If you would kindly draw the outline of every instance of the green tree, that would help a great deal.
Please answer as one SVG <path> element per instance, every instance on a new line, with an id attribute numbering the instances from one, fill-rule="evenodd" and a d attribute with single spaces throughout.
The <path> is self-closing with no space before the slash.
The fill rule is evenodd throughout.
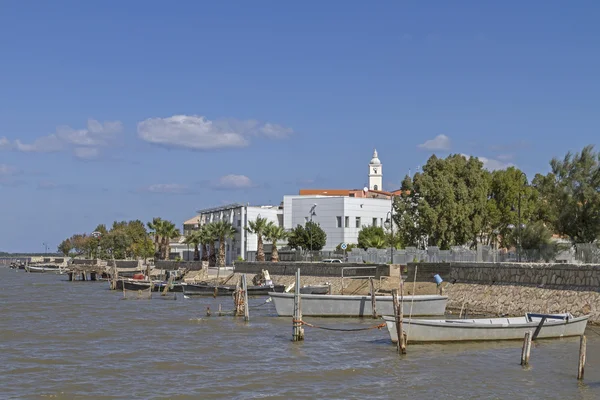
<path id="1" fill-rule="evenodd" d="M 152 237 L 146 236 L 146 238 L 141 241 L 135 242 L 132 245 L 135 256 L 143 258 L 145 262 L 148 258 L 153 256 L 155 250 L 154 243 Z"/>
<path id="2" fill-rule="evenodd" d="M 557 212 L 556 227 L 560 233 L 568 236 L 573 243 L 591 243 L 600 237 L 600 154 L 596 153 L 592 145 L 588 145 L 579 153 L 568 152 L 562 160 L 553 158 L 550 164 L 555 178 L 554 183 L 555 189 L 552 196 Z"/>
<path id="3" fill-rule="evenodd" d="M 381 249 L 386 247 L 387 243 L 386 233 L 382 227 L 374 226 L 363 226 L 358 235 L 358 247 L 359 247 L 365 250 L 369 248 L 376 248 Z"/>
<path id="4" fill-rule="evenodd" d="M 346 251 L 348 252 L 355 248 L 356 248 L 359 246 L 355 243 L 347 243 L 347 246 Z M 340 243 L 336 246 L 335 251 L 335 252 L 340 253 L 344 251 L 341 247 L 342 243 Z"/>
<path id="5" fill-rule="evenodd" d="M 272 222 L 270 222 L 267 227 L 265 234 L 266 239 L 272 243 L 272 247 L 271 262 L 279 262 L 279 258 L 277 246 L 277 243 L 284 240 L 288 238 L 289 233 L 284 230 L 284 228 L 277 225 Z"/>
<path id="6" fill-rule="evenodd" d="M 454 245 L 461 245 L 465 244 L 473 246 L 477 243 L 478 234 L 482 231 L 485 219 L 488 195 L 489 180 L 487 176 L 489 172 L 483 169 L 483 163 L 474 157 L 467 158 L 459 154 L 449 156 L 445 159 L 439 159 L 433 154 L 423 168 L 423 173 L 415 174 L 412 183 L 413 190 L 407 197 L 395 202 L 397 224 L 401 230 L 411 223 L 415 224 L 412 232 L 419 234 L 418 240 L 425 237 L 429 245 L 447 249 Z M 404 240 L 406 244 L 413 240 Z"/>
<path id="7" fill-rule="evenodd" d="M 160 259 L 162 252 L 161 253 L 162 243 L 162 239 L 160 235 L 164 222 L 160 217 L 154 217 L 152 221 L 147 223 L 147 226 L 150 230 L 153 236 L 153 240 L 155 248 L 155 252 L 154 256 L 156 259 Z"/>
<path id="8" fill-rule="evenodd" d="M 209 268 L 216 266 L 216 256 L 215 243 L 218 239 L 218 236 L 215 230 L 215 222 L 208 224 L 204 226 L 206 237 L 208 241 L 208 258 Z"/>
<path id="9" fill-rule="evenodd" d="M 266 218 L 258 217 L 253 221 L 249 221 L 247 231 L 257 235 L 257 255 L 256 260 L 265 262 L 265 256 L 264 252 L 263 239 L 268 226 L 268 221 Z"/>
<path id="10" fill-rule="evenodd" d="M 326 243 L 327 236 L 318 223 L 311 221 L 307 221 L 305 226 L 299 225 L 291 231 L 288 240 L 288 246 L 294 249 L 298 249 L 318 251 L 322 250 Z"/>
<path id="11" fill-rule="evenodd" d="M 66 257 L 68 256 L 72 248 L 72 245 L 70 239 L 65 239 L 60 243 L 58 247 L 58 251 Z"/>
<path id="12" fill-rule="evenodd" d="M 99 245 L 104 249 L 109 252 L 110 255 L 116 259 L 126 259 L 128 250 L 132 244 L 132 239 L 128 236 L 123 228 L 117 227 L 116 229 L 112 229 L 105 235 L 101 236 Z"/>
<path id="13" fill-rule="evenodd" d="M 401 190 L 401 194 L 393 197 L 393 203 L 394 213 L 393 218 L 396 228 L 395 235 L 400 245 L 419 247 L 423 237 L 427 237 L 419 221 L 418 204 L 420 199 L 418 193 L 415 192 L 413 183 L 411 178 L 407 175 L 402 181 Z"/>
<path id="14" fill-rule="evenodd" d="M 213 227 L 214 233 L 217 237 L 219 242 L 219 249 L 217 261 L 217 284 L 219 281 L 219 277 L 220 269 L 225 267 L 225 262 L 226 240 L 231 239 L 236 236 L 237 231 L 232 224 L 226 221 L 219 221 L 213 223 Z"/>
<path id="15" fill-rule="evenodd" d="M 200 255 L 199 244 L 200 246 L 202 240 L 201 235 L 202 237 L 202 232 L 199 230 L 192 230 L 186 237 L 184 243 L 195 246 L 194 247 L 194 261 L 199 261 L 200 259 Z"/>

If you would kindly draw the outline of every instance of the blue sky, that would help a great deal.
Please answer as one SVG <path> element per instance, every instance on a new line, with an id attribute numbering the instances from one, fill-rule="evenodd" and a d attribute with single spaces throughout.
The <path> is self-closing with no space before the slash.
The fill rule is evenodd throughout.
<path id="1" fill-rule="evenodd" d="M 547 172 L 549 159 L 598 142 L 600 78 L 600 3 L 593 1 L 416 2 L 383 1 L 223 2 L 192 1 L 1 1 L 0 8 L 0 251 L 43 251 L 46 242 L 54 249 L 63 238 L 115 220 L 161 217 L 180 223 L 199 209 L 231 202 L 279 203 L 284 195 L 309 187 L 360 188 L 366 183 L 372 148 L 377 147 L 384 171 L 384 188 L 396 188 L 405 174 L 423 164 L 433 152 L 442 157 L 455 152 L 481 157 L 491 169 L 514 163 L 529 175 Z"/>

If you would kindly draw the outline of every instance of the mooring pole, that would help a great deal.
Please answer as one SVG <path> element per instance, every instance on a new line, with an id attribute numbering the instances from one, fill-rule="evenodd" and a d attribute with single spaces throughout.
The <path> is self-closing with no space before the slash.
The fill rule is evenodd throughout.
<path id="1" fill-rule="evenodd" d="M 529 331 L 525 333 L 524 339 L 521 356 L 521 366 L 525 366 L 529 365 L 530 353 L 531 349 L 532 333 L 533 332 Z"/>
<path id="2" fill-rule="evenodd" d="M 300 269 L 297 269 L 296 274 L 295 287 L 294 302 L 293 325 L 293 341 L 300 341 L 304 340 L 304 331 L 302 325 L 301 299 L 300 288 Z"/>
<path id="3" fill-rule="evenodd" d="M 583 380 L 584 376 L 584 371 L 586 359 L 586 344 L 587 340 L 585 335 L 582 335 L 580 341 L 579 358 L 577 379 L 579 380 Z"/>
<path id="4" fill-rule="evenodd" d="M 249 309 L 248 298 L 247 283 L 247 279 L 246 274 L 242 274 L 242 287 L 244 298 L 244 319 L 247 323 L 249 320 Z"/>
<path id="5" fill-rule="evenodd" d="M 404 330 L 403 329 L 403 299 L 404 283 L 401 275 L 400 277 L 400 307 L 399 311 L 400 317 L 400 323 L 399 321 L 400 327 L 400 331 L 402 334 L 400 338 L 399 336 L 400 350 L 401 354 L 406 354 L 406 340 L 407 338 Z"/>
<path id="6" fill-rule="evenodd" d="M 397 347 L 399 354 L 400 352 L 400 345 L 402 334 L 400 322 L 400 307 L 398 299 L 398 289 L 392 289 L 391 296 L 392 294 L 393 304 L 393 308 L 394 312 L 395 322 L 397 337 Z"/>
<path id="7" fill-rule="evenodd" d="M 370 282 L 371 299 L 372 311 L 373 318 L 376 319 L 377 317 L 376 301 L 374 285 L 373 280 L 373 278 L 369 278 Z"/>

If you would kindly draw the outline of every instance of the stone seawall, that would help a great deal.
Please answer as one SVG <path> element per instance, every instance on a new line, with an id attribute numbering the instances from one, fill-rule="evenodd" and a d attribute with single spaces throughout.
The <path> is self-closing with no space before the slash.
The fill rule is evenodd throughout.
<path id="1" fill-rule="evenodd" d="M 590 322 L 600 324 L 600 265 L 590 264 L 544 264 L 508 263 L 469 263 L 440 264 L 420 263 L 409 264 L 407 281 L 413 281 L 416 269 L 417 282 L 433 281 L 433 274 L 439 273 L 444 280 L 444 289 L 449 298 L 448 308 L 456 310 L 463 308 L 470 312 L 500 315 L 522 315 L 527 312 L 558 313 L 570 312 L 574 315 L 591 314 Z"/>
<path id="2" fill-rule="evenodd" d="M 268 270 L 271 275 L 294 275 L 299 267 L 302 275 L 328 277 L 341 277 L 342 272 L 342 268 L 353 268 L 344 270 L 344 276 L 350 277 L 355 276 L 375 276 L 378 278 L 381 276 L 390 276 L 390 266 L 385 264 L 344 263 L 299 262 L 280 262 L 276 263 L 270 262 L 235 262 L 235 273 L 242 273 L 255 274 L 260 273 L 262 269 Z"/>

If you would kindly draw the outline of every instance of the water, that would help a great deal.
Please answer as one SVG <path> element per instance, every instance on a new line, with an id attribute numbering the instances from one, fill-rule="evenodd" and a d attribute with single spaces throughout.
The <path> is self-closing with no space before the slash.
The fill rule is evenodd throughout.
<path id="1" fill-rule="evenodd" d="M 600 336 L 589 329 L 585 380 L 579 383 L 576 378 L 579 338 L 533 342 L 530 367 L 525 369 L 519 365 L 521 342 L 510 342 L 433 345 L 409 345 L 407 355 L 399 358 L 385 330 L 344 333 L 305 328 L 306 338 L 302 343 L 291 343 L 291 318 L 277 318 L 272 303 L 251 311 L 249 325 L 237 317 L 206 317 L 206 307 L 232 309 L 231 298 L 159 300 L 122 300 L 122 293 L 108 290 L 108 282 L 67 282 L 65 275 L 32 274 L 0 267 L 0 399 L 210 399 L 289 398 L 374 399 L 400 398 L 421 399 L 448 398 L 471 399 L 600 399 Z M 362 321 L 305 318 L 314 324 L 342 327 L 370 326 L 380 322 L 368 319 Z M 254 305 L 263 304 L 265 297 L 249 300 Z"/>

